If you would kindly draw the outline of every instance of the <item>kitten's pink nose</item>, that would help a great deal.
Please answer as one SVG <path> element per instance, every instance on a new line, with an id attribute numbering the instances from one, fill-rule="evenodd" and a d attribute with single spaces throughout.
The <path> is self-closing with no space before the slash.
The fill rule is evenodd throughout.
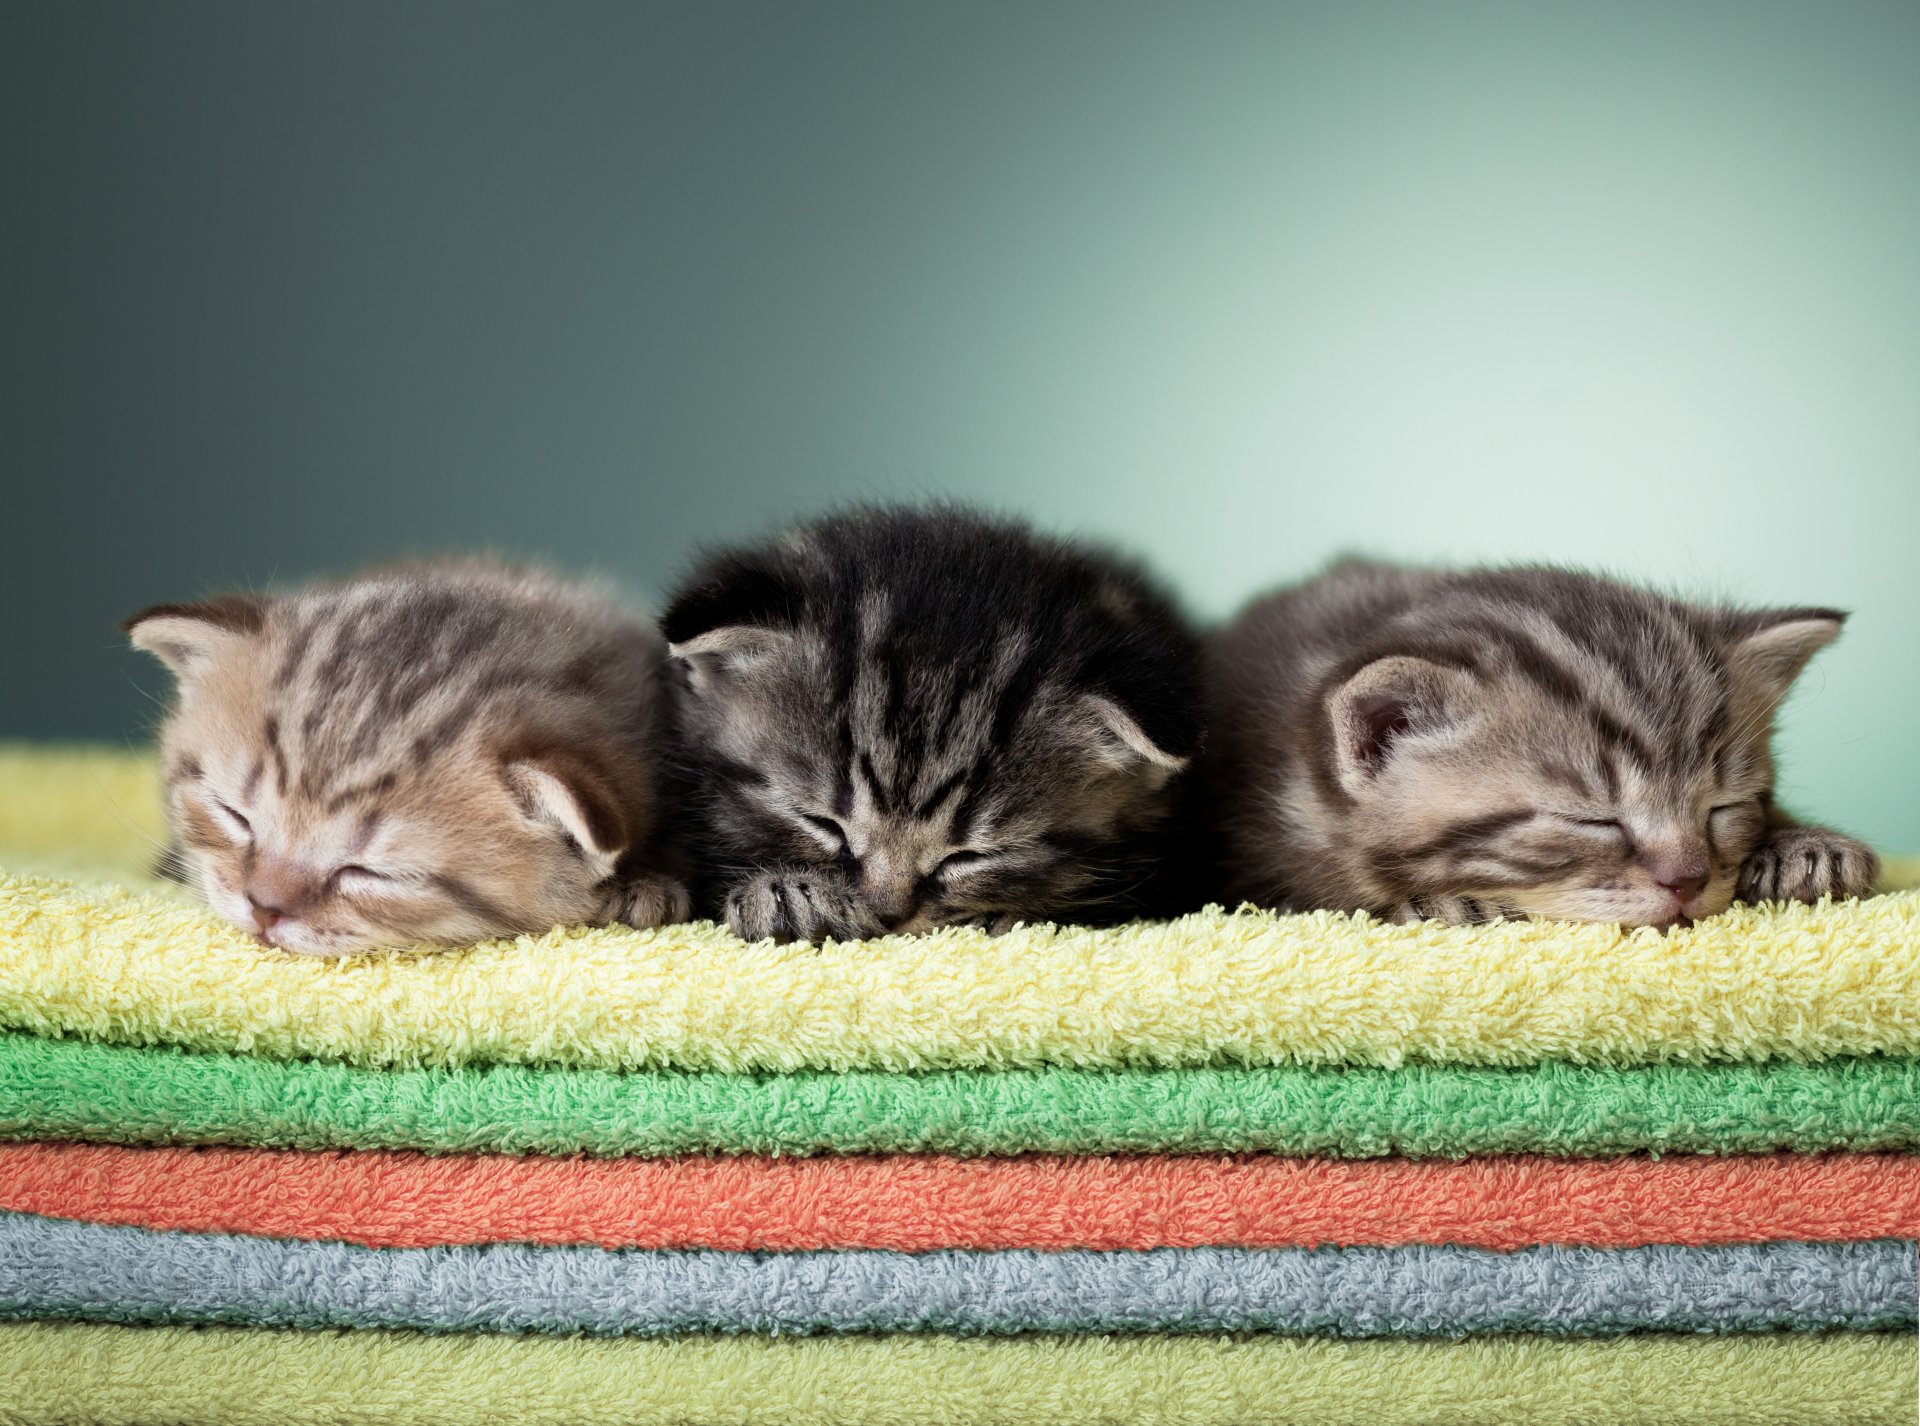
<path id="1" fill-rule="evenodd" d="M 251 915 L 257 931 L 263 935 L 284 918 L 286 913 L 283 909 L 265 904 L 255 898 L 252 894 L 248 894 L 247 899 Z"/>
<path id="2" fill-rule="evenodd" d="M 1656 867 L 1651 869 L 1657 884 L 1671 893 L 1681 904 L 1691 899 L 1703 889 L 1708 879 L 1704 870 L 1695 871 L 1691 867 L 1680 870 Z"/>
<path id="3" fill-rule="evenodd" d="M 260 855 L 247 876 L 243 888 L 252 918 L 259 933 L 263 935 L 279 922 L 305 913 L 320 899 L 322 888 L 317 879 L 297 864 L 276 856 Z"/>
<path id="4" fill-rule="evenodd" d="M 1679 903 L 1684 903 L 1699 893 L 1707 883 L 1709 868 L 1705 855 L 1698 850 L 1690 848 L 1683 850 L 1666 850 L 1646 856 L 1644 865 L 1652 879 L 1676 898 Z"/>
<path id="5" fill-rule="evenodd" d="M 1705 886 L 1707 878 L 1703 876 L 1696 876 L 1677 881 L 1660 881 L 1660 885 L 1667 890 L 1682 904 L 1692 899 Z"/>

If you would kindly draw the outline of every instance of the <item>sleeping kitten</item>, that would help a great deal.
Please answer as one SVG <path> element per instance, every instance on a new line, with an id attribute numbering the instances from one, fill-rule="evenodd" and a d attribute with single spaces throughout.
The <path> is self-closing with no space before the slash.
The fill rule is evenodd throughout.
<path id="1" fill-rule="evenodd" d="M 1116 920 L 1151 909 L 1179 775 L 1197 746 L 1199 641 L 1166 597 L 1138 569 L 1111 557 L 956 510 L 856 511 L 803 528 L 774 543 L 708 557 L 670 605 L 664 623 L 678 677 L 674 697 L 702 863 L 712 874 L 702 897 L 742 938 L 819 941 L 968 923 L 999 932 L 1024 919 Z"/>
<path id="2" fill-rule="evenodd" d="M 284 950 L 326 956 L 406 943 L 457 943 L 587 921 L 652 926 L 690 914 L 685 889 L 662 871 L 654 837 L 663 644 L 651 627 L 590 592 L 541 575 L 475 562 L 408 566 L 278 597 L 237 595 L 147 609 L 124 623 L 135 645 L 159 657 L 177 676 L 178 700 L 161 733 L 166 795 L 178 867 L 219 914 Z"/>
<path id="3" fill-rule="evenodd" d="M 1808 659 L 1838 635 L 1844 615 L 1821 609 L 1745 611 L 1690 606 L 1598 577 L 1542 567 L 1436 573 L 1347 561 L 1302 586 L 1259 600 L 1213 641 L 1207 660 L 1210 742 L 1205 773 L 1221 823 L 1231 894 L 1273 907 L 1365 910 L 1403 921 L 1427 916 L 1457 923 L 1520 915 L 1665 926 L 1718 913 L 1731 902 L 1861 896 L 1870 892 L 1878 861 L 1868 846 L 1833 831 L 1797 826 L 1773 804 L 1772 730 L 1776 709 Z"/>

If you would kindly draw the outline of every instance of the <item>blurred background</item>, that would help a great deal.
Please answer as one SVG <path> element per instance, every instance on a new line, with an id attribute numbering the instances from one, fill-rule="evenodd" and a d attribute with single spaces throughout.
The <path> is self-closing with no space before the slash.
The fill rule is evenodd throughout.
<path id="1" fill-rule="evenodd" d="M 4 416 L 0 418 L 0 737 L 141 739 L 163 681 L 112 629 L 140 605 L 339 570 L 385 555 L 480 546 L 606 572 L 654 599 L 700 543 L 753 535 L 841 500 L 941 494 L 980 501 L 1146 554 L 1210 617 L 1347 549 L 1429 560 L 1550 559 L 1606 568 L 1688 594 L 1856 609 L 1845 640 L 1818 660 L 1791 708 L 1781 751 L 1791 804 L 1899 849 L 1920 844 L 1920 5 L 1897 3 L 897 4 L 94 3 L 66 0 L 0 10 Z"/>

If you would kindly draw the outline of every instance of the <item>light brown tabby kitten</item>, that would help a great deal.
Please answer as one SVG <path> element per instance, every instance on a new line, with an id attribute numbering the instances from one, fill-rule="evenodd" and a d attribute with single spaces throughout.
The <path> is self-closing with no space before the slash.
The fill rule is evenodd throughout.
<path id="1" fill-rule="evenodd" d="M 1401 920 L 1429 917 L 1460 923 L 1523 915 L 1662 927 L 1719 913 L 1734 900 L 1808 900 L 1869 894 L 1878 866 L 1870 847 L 1834 831 L 1796 825 L 1773 804 L 1772 729 L 1777 708 L 1807 660 L 1839 634 L 1844 615 L 1825 609 L 1746 611 L 1692 606 L 1595 576 L 1542 567 L 1442 573 L 1345 562 L 1306 584 L 1257 601 L 1212 642 L 1207 671 L 1210 730 L 1203 771 L 1221 822 L 1222 856 L 1230 895 L 1278 908 L 1364 910 Z"/>
<path id="2" fill-rule="evenodd" d="M 593 592 L 535 573 L 475 562 L 413 565 L 275 597 L 242 594 L 147 609 L 124 624 L 135 645 L 159 657 L 177 676 L 178 700 L 161 734 L 166 796 L 179 870 L 220 915 L 287 951 L 329 956 L 400 944 L 456 943 L 583 922 L 653 926 L 689 915 L 688 895 L 664 866 L 656 841 L 662 642 L 651 626 Z"/>

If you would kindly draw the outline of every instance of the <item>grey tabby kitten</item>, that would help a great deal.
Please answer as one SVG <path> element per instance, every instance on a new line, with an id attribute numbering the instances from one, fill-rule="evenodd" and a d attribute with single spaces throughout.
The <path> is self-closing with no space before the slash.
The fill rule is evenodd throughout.
<path id="1" fill-rule="evenodd" d="M 1000 931 L 1023 919 L 1120 920 L 1156 908 L 1175 791 L 1197 743 L 1199 641 L 1166 596 L 1130 564 L 1026 530 L 951 510 L 865 510 L 818 522 L 766 546 L 724 552 L 707 559 L 672 602 L 663 621 L 680 678 L 674 694 L 695 857 L 706 877 L 700 900 L 745 939 L 844 939 L 963 923 Z"/>
<path id="2" fill-rule="evenodd" d="M 461 942 L 582 922 L 622 921 L 642 927 L 687 917 L 690 901 L 656 844 L 664 647 L 653 627 L 592 592 L 543 575 L 481 563 L 408 566 L 280 596 L 235 595 L 147 609 L 124 624 L 135 645 L 159 657 L 176 675 L 179 695 L 161 736 L 175 869 L 223 916 L 275 947 L 329 956 L 400 944 Z"/>
<path id="3" fill-rule="evenodd" d="M 1823 608 L 1750 611 L 1690 606 L 1604 578 L 1544 567 L 1437 573 L 1349 561 L 1300 586 L 1257 601 L 1213 641 L 1206 664 L 1211 737 L 1205 772 L 1217 809 L 1230 894 L 1273 907 L 1364 910 L 1401 920 L 1429 917 L 1458 923 L 1521 915 L 1664 926 L 1716 914 L 1737 896 L 1750 902 L 1868 895 L 1878 868 L 1872 849 L 1832 830 L 1798 826 L 1773 803 L 1772 729 L 1777 708 L 1807 660 L 1839 634 L 1844 615 Z"/>

